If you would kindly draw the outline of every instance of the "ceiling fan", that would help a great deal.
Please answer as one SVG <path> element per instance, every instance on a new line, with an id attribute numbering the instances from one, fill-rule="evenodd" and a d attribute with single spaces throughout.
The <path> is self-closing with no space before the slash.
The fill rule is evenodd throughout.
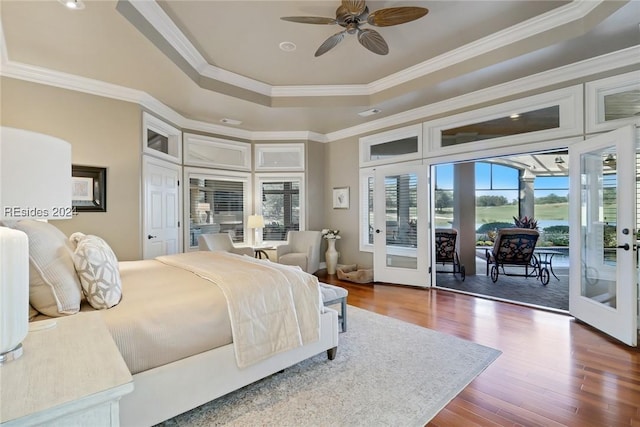
<path id="1" fill-rule="evenodd" d="M 378 32 L 372 29 L 360 29 L 361 25 L 367 24 L 379 27 L 391 26 L 406 23 L 420 18 L 428 13 L 428 9 L 420 7 L 396 7 L 381 9 L 370 13 L 364 0 L 342 0 L 342 4 L 336 9 L 336 18 L 305 16 L 280 17 L 282 20 L 299 23 L 332 25 L 337 24 L 345 29 L 328 38 L 318 49 L 315 53 L 316 58 L 327 52 L 343 40 L 346 34 L 357 34 L 359 43 L 372 52 L 381 55 L 385 55 L 390 51 L 386 42 Z"/>

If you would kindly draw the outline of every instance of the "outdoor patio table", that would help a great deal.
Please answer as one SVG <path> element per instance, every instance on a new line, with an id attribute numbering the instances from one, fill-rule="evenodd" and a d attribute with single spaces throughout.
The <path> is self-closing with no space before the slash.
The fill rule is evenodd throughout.
<path id="1" fill-rule="evenodd" d="M 534 255 L 538 261 L 541 270 L 547 266 L 548 266 L 551 273 L 557 280 L 560 280 L 553 270 L 552 262 L 554 255 L 562 255 L 562 252 L 554 250 L 548 249 L 535 249 Z"/>

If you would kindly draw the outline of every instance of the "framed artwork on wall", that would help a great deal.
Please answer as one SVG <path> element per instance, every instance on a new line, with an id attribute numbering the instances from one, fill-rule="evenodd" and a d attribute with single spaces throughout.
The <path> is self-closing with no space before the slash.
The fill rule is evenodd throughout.
<path id="1" fill-rule="evenodd" d="M 334 187 L 333 190 L 333 209 L 349 209 L 349 187 Z"/>
<path id="2" fill-rule="evenodd" d="M 72 206 L 76 212 L 106 212 L 106 168 L 76 165 L 72 165 Z"/>

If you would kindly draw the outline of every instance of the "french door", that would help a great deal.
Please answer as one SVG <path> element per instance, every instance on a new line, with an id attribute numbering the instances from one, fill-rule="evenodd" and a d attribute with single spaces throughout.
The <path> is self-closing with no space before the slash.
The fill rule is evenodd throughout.
<path id="1" fill-rule="evenodd" d="M 637 346 L 638 278 L 636 228 L 637 167 L 636 162 L 636 131 L 632 125 L 572 145 L 569 150 L 570 160 L 570 263 L 570 314 L 631 346 Z"/>
<path id="2" fill-rule="evenodd" d="M 427 287 L 429 282 L 428 266 L 430 258 L 429 241 L 428 191 L 427 184 L 427 166 L 417 164 L 415 165 L 394 165 L 377 168 L 375 172 L 374 231 L 374 280 L 400 284 Z"/>

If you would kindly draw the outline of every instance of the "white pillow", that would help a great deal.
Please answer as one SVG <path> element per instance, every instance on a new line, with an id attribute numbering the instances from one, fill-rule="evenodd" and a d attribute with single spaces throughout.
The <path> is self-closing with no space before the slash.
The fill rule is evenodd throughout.
<path id="1" fill-rule="evenodd" d="M 96 309 L 108 309 L 118 304 L 122 296 L 122 289 L 118 261 L 114 253 L 107 243 L 100 237 L 92 235 L 85 235 L 81 233 L 73 233 L 69 240 L 77 245 L 73 257 L 74 265 L 81 283 L 82 290 L 89 304 Z"/>
<path id="2" fill-rule="evenodd" d="M 30 220 L 23 220 L 15 224 L 13 228 L 24 232 L 28 235 L 30 266 L 29 280 L 30 284 L 29 293 L 30 304 L 39 312 L 48 316 L 57 317 L 64 315 L 74 314 L 79 311 L 82 296 L 80 283 L 73 264 L 71 248 L 65 235 L 54 226 L 46 222 Z"/>

